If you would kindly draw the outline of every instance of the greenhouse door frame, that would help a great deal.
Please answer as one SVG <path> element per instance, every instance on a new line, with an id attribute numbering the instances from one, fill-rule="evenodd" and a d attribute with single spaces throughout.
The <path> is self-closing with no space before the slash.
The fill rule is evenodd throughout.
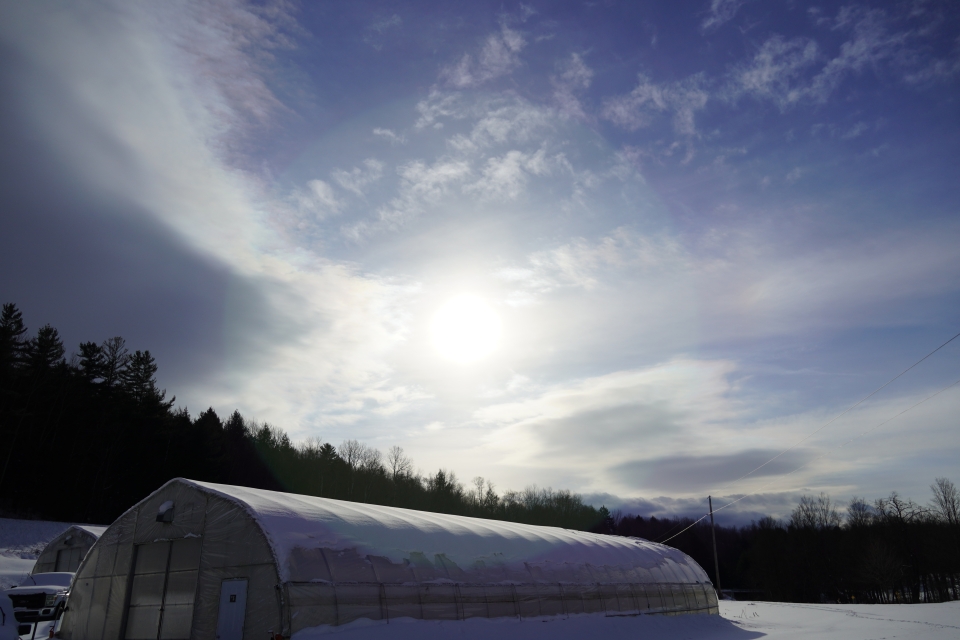
<path id="1" fill-rule="evenodd" d="M 135 619 L 141 618 L 147 612 L 157 607 L 156 633 L 137 637 L 130 640 L 160 640 L 165 636 L 170 640 L 189 640 L 192 631 L 187 628 L 180 629 L 181 633 L 177 635 L 175 622 L 172 636 L 165 627 L 167 609 L 178 609 L 183 610 L 189 607 L 191 628 L 195 611 L 197 590 L 199 586 L 199 562 L 201 538 L 188 536 L 183 538 L 157 541 L 134 545 L 123 616 L 121 640 L 127 640 L 131 632 L 131 612 L 136 609 Z M 159 556 L 154 558 L 153 570 L 137 572 L 143 547 L 152 547 L 156 545 L 166 545 L 165 556 L 160 570 Z M 153 595 L 159 595 L 159 600 L 149 604 L 141 604 L 134 601 L 138 598 L 137 579 L 138 575 L 149 588 L 150 576 L 154 576 Z M 184 591 L 183 577 L 190 581 L 189 573 L 193 573 L 193 587 Z M 190 546 L 197 545 L 195 563 L 190 556 Z M 188 565 L 184 566 L 184 551 L 188 552 Z M 154 623 L 150 622 L 146 627 L 153 629 Z M 189 592 L 189 603 L 183 600 Z M 137 620 L 136 625 L 147 621 Z M 162 575 L 162 582 L 155 581 Z M 175 553 L 177 558 L 174 563 Z"/>

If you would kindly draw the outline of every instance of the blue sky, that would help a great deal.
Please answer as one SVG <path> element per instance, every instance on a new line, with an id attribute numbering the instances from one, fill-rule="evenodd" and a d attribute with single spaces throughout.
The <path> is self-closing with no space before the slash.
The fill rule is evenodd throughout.
<path id="1" fill-rule="evenodd" d="M 960 344 L 953 344 L 750 479 L 730 482 L 801 439 L 960 330 L 959 184 L 960 11 L 950 2 L 823 3 L 734 1 L 547 3 L 248 3 L 224 0 L 207 3 L 3 3 L 0 7 L 0 102 L 2 106 L 0 292 L 23 309 L 32 327 L 51 322 L 69 345 L 118 335 L 158 356 L 161 383 L 195 414 L 210 405 L 276 424 L 298 438 L 359 439 L 381 449 L 401 444 L 424 472 L 449 467 L 465 479 L 482 474 L 503 490 L 533 484 L 574 489 L 597 501 L 649 513 L 698 511 L 706 497 L 759 493 L 737 505 L 740 521 L 761 513 L 786 514 L 800 493 L 827 491 L 840 500 L 899 491 L 923 502 L 936 475 L 960 481 L 957 386 L 844 447 L 837 446 L 960 378 Z M 437 312 L 465 294 L 496 320 L 495 348 L 470 362 L 455 361 L 437 347 Z"/>

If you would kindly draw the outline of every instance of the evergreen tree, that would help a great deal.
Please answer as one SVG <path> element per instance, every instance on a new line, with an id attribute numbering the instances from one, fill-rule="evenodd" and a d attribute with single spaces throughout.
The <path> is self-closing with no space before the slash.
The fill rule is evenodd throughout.
<path id="1" fill-rule="evenodd" d="M 122 337 L 117 336 L 106 340 L 102 343 L 101 347 L 103 354 L 103 385 L 108 388 L 112 388 L 121 384 L 123 371 L 127 365 L 130 357 L 125 341 Z"/>
<path id="2" fill-rule="evenodd" d="M 84 342 L 79 345 L 78 366 L 83 377 L 89 382 L 93 383 L 102 382 L 105 374 L 105 355 L 102 347 L 93 342 Z"/>
<path id="3" fill-rule="evenodd" d="M 22 314 L 14 303 L 5 303 L 0 314 L 0 376 L 10 375 L 22 362 L 25 345 L 24 337 L 27 331 L 22 318 Z"/>
<path id="4" fill-rule="evenodd" d="M 138 404 L 143 405 L 161 406 L 167 409 L 171 408 L 175 397 L 168 401 L 164 401 L 166 390 L 157 390 L 155 375 L 158 369 L 154 359 L 148 350 L 144 351 L 137 350 L 127 361 L 126 366 L 120 371 L 120 378 L 122 387 Z"/>
<path id="5" fill-rule="evenodd" d="M 25 353 L 26 367 L 34 373 L 43 373 L 63 363 L 65 351 L 62 341 L 57 330 L 48 324 L 39 329 L 36 336 L 26 343 Z"/>

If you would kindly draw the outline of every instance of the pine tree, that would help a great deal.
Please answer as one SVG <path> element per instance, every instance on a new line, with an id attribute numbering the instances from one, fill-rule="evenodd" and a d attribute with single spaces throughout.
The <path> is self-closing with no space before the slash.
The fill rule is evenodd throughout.
<path id="1" fill-rule="evenodd" d="M 29 369 L 36 373 L 51 369 L 63 363 L 65 351 L 62 341 L 57 330 L 48 324 L 39 329 L 36 336 L 27 342 L 25 350 L 26 362 Z"/>
<path id="2" fill-rule="evenodd" d="M 155 376 L 158 368 L 153 358 L 148 351 L 142 352 L 138 350 L 129 359 L 126 365 L 120 372 L 121 387 L 137 402 L 141 404 L 157 394 Z"/>
<path id="3" fill-rule="evenodd" d="M 106 340 L 102 343 L 101 347 L 104 359 L 103 364 L 103 386 L 111 388 L 121 384 L 121 373 L 128 363 L 130 356 L 125 344 L 125 340 L 121 337 L 117 336 Z"/>
<path id="4" fill-rule="evenodd" d="M 93 342 L 84 342 L 79 345 L 80 350 L 78 360 L 78 366 L 84 378 L 93 383 L 102 382 L 104 377 L 106 364 L 104 351 L 102 347 Z"/>
<path id="5" fill-rule="evenodd" d="M 5 303 L 0 314 L 0 375 L 9 375 L 22 364 L 25 345 L 24 337 L 26 330 L 21 313 L 14 303 Z"/>

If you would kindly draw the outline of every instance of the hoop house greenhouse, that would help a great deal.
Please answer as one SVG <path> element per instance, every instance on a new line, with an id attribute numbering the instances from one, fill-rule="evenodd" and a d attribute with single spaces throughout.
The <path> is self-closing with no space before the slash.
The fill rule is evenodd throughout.
<path id="1" fill-rule="evenodd" d="M 75 572 L 86 554 L 106 529 L 106 527 L 86 525 L 72 525 L 65 531 L 49 542 L 39 556 L 31 572 L 33 574 L 52 572 Z"/>
<path id="2" fill-rule="evenodd" d="M 60 635 L 69 640 L 161 640 L 266 638 L 268 634 L 289 636 L 306 627 L 343 624 L 361 618 L 386 621 L 401 617 L 454 620 L 475 617 L 534 617 L 579 614 L 718 613 L 716 595 L 704 571 L 692 559 L 675 549 L 645 541 L 562 529 L 455 516 L 185 480 L 175 478 L 129 510 L 109 527 L 82 563 L 73 586 Z"/>

